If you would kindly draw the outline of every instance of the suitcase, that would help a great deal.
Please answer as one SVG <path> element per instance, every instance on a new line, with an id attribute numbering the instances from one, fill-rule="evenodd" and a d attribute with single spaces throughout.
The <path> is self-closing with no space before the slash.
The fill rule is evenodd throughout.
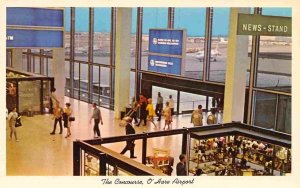
<path id="1" fill-rule="evenodd" d="M 134 112 L 132 109 L 124 116 L 124 119 L 123 117 L 119 124 L 119 126 L 125 127 L 127 123 L 125 119 L 128 117 L 131 117 Z"/>

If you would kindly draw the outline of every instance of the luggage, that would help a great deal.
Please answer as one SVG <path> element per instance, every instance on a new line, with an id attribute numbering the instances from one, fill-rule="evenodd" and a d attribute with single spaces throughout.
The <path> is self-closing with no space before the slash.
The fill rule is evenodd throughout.
<path id="1" fill-rule="evenodd" d="M 127 125 L 126 118 L 131 117 L 133 115 L 134 111 L 132 109 L 125 115 L 124 119 L 123 117 L 119 124 L 119 126 L 125 127 Z"/>
<path id="2" fill-rule="evenodd" d="M 20 115 L 16 120 L 15 127 L 19 127 L 22 126 L 21 117 Z"/>

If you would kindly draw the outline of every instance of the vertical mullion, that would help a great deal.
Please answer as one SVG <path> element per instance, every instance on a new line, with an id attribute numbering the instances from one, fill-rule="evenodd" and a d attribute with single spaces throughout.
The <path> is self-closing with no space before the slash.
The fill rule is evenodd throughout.
<path id="1" fill-rule="evenodd" d="M 177 110 L 177 115 L 179 115 L 180 103 L 180 92 L 181 91 L 177 90 L 177 107 L 176 112 Z"/>
<path id="2" fill-rule="evenodd" d="M 278 115 L 278 111 L 279 99 L 279 94 L 276 94 L 276 100 L 275 113 L 275 117 L 274 130 L 278 131 L 277 130 L 278 126 L 277 128 L 278 124 L 277 126 Z"/>
<path id="3" fill-rule="evenodd" d="M 42 70 L 43 70 L 42 67 L 42 62 L 43 58 L 42 57 L 43 53 L 43 49 L 40 49 L 40 53 L 39 58 L 40 62 L 39 60 L 39 69 L 40 67 L 39 72 L 42 76 L 43 75 Z"/>
<path id="4" fill-rule="evenodd" d="M 79 68 L 79 73 L 78 77 L 79 75 L 78 82 L 79 80 L 78 87 L 78 98 L 80 101 L 81 97 L 81 62 L 78 62 Z"/>
<path id="5" fill-rule="evenodd" d="M 26 52 L 27 58 L 27 71 L 30 72 L 31 72 L 31 57 L 30 59 L 31 50 L 29 49 L 27 49 L 27 54 Z"/>
<path id="6" fill-rule="evenodd" d="M 210 70 L 210 61 L 211 51 L 212 33 L 213 13 L 213 8 L 206 8 L 206 15 L 205 32 L 205 36 L 204 51 L 203 68 L 203 73 L 202 77 L 203 81 L 205 81 L 209 80 Z"/>
<path id="7" fill-rule="evenodd" d="M 110 96 L 110 100 L 109 98 L 110 104 L 110 109 L 113 109 L 114 103 L 113 104 L 114 94 L 114 83 L 113 85 L 114 79 L 113 72 L 113 68 L 115 64 L 115 45 L 116 27 L 116 13 L 117 9 L 116 7 L 112 7 L 111 12 L 111 23 L 110 40 L 110 69 L 109 80 Z M 99 74 L 100 76 L 100 71 Z M 99 81 L 100 83 L 100 80 Z"/>
<path id="8" fill-rule="evenodd" d="M 74 97 L 74 59 L 75 41 L 75 8 L 73 7 L 71 7 L 70 16 L 70 35 L 70 57 L 69 68 L 70 74 L 69 72 L 70 89 L 70 97 Z"/>
<path id="9" fill-rule="evenodd" d="M 251 60 L 250 69 L 249 88 L 248 108 L 247 113 L 247 124 L 249 124 L 249 126 L 252 122 L 252 111 L 253 113 L 252 107 L 253 101 L 252 103 L 254 93 L 253 89 L 256 85 L 257 79 L 258 59 L 259 51 L 259 47 L 260 37 L 258 36 L 253 36 L 252 41 Z M 254 14 L 261 14 L 261 9 L 259 8 L 255 8 Z"/>
<path id="10" fill-rule="evenodd" d="M 40 91 L 41 89 L 40 96 L 40 110 L 41 114 L 44 114 L 43 101 L 44 92 L 43 94 L 44 91 L 43 88 L 44 81 L 42 78 L 40 81 Z"/>
<path id="11" fill-rule="evenodd" d="M 49 74 L 48 72 L 49 70 L 48 65 L 50 64 L 48 62 L 49 58 L 46 58 L 46 76 L 50 75 Z"/>
<path id="12" fill-rule="evenodd" d="M 33 64 L 32 62 L 32 73 L 35 73 L 35 56 L 33 52 L 31 57 L 32 57 Z"/>
<path id="13" fill-rule="evenodd" d="M 98 96 L 99 106 L 101 105 L 100 96 L 101 91 L 100 93 L 101 86 L 100 82 L 101 84 L 100 79 L 101 68 L 99 64 L 98 68 L 99 72 L 98 76 L 99 75 L 98 81 L 99 79 L 98 84 Z"/>
<path id="14" fill-rule="evenodd" d="M 137 97 L 139 95 L 140 91 L 140 80 L 141 80 L 139 71 L 141 70 L 141 59 L 142 41 L 142 34 L 143 16 L 143 9 L 142 7 L 138 7 L 137 10 L 137 14 L 136 39 L 136 47 L 135 70 L 135 97 Z"/>
<path id="15" fill-rule="evenodd" d="M 92 102 L 93 84 L 93 64 L 92 66 L 93 60 L 93 52 L 94 30 L 94 8 L 89 8 L 89 31 L 88 48 L 88 100 L 90 104 Z"/>

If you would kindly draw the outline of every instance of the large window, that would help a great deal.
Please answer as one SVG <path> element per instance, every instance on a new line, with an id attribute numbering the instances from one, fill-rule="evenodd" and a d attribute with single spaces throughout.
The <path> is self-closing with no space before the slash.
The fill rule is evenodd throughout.
<path id="1" fill-rule="evenodd" d="M 276 98 L 276 94 L 272 94 L 260 92 L 256 92 L 255 95 L 255 112 L 254 125 L 259 126 L 270 129 L 274 129 L 276 112 L 276 103 L 277 99 Z"/>
<path id="2" fill-rule="evenodd" d="M 291 51 L 292 41 L 291 37 L 262 36 L 260 39 L 260 45 L 258 67 L 257 80 L 256 87 L 287 92 L 291 92 Z M 291 9 L 287 8 L 262 8 L 262 14 L 265 15 L 278 16 L 282 16 L 291 17 Z"/>
<path id="3" fill-rule="evenodd" d="M 71 8 L 65 8 L 64 11 L 65 16 L 64 19 L 64 24 L 65 32 L 64 39 L 65 49 L 65 53 L 66 57 L 69 57 L 70 53 L 70 36 L 71 24 L 70 20 L 71 14 Z"/>
<path id="4" fill-rule="evenodd" d="M 206 107 L 206 96 L 200 95 L 184 92 L 180 92 L 180 104 L 179 112 L 181 113 L 185 111 L 190 111 L 196 109 L 197 109 L 198 105 L 202 105 L 203 109 L 207 108 Z"/>
<path id="5" fill-rule="evenodd" d="M 253 124 L 257 126 L 263 127 L 269 129 L 273 129 L 278 131 L 287 133 L 291 134 L 291 98 L 292 97 L 283 95 L 260 92 L 256 91 L 254 97 L 255 98 L 254 105 L 254 117 Z"/>
<path id="6" fill-rule="evenodd" d="M 143 35 L 142 40 L 142 46 L 141 69 L 143 70 L 147 70 L 148 68 L 148 56 L 149 40 L 148 42 L 149 36 L 149 29 L 152 28 L 167 28 L 168 18 L 168 12 L 167 8 L 144 8 L 143 11 L 143 26 L 142 31 Z"/>
<path id="7" fill-rule="evenodd" d="M 163 100 L 164 104 L 168 101 L 170 96 L 172 96 L 172 98 L 174 101 L 174 112 L 176 113 L 180 113 L 178 112 L 177 112 L 177 108 L 179 100 L 178 102 L 177 98 L 177 94 L 178 94 L 177 90 L 169 89 L 161 87 L 154 86 L 152 87 L 152 91 L 153 103 L 156 104 L 157 102 L 158 91 L 159 93 L 160 91 L 162 98 L 163 96 Z"/>
<path id="8" fill-rule="evenodd" d="M 278 115 L 276 125 L 276 129 L 281 132 L 291 133 L 291 98 L 292 97 L 279 95 L 278 110 Z"/>
<path id="9" fill-rule="evenodd" d="M 204 55 L 202 58 L 201 54 L 205 55 L 204 54 L 205 27 L 206 14 L 206 8 L 175 8 L 174 25 L 174 29 L 185 29 L 187 33 L 186 48 L 186 55 L 185 66 L 183 67 L 185 71 L 183 76 L 197 79 L 202 79 L 203 73 L 203 63 Z"/>
<path id="10" fill-rule="evenodd" d="M 71 8 L 65 8 L 65 58 L 64 73 L 66 78 L 66 95 L 88 102 L 94 102 L 113 110 L 114 84 L 114 67 L 112 46 L 114 38 L 112 28 L 117 24 L 113 22 L 115 13 L 112 8 L 94 8 L 94 22 L 90 24 L 90 8 L 79 8 L 75 7 L 75 34 L 71 37 Z M 252 43 L 252 37 L 249 35 L 247 67 L 247 85 L 249 85 L 249 79 L 250 63 L 257 63 L 258 67 L 256 83 L 254 85 L 252 124 L 289 133 L 291 132 L 291 51 L 292 41 L 291 37 L 272 37 L 260 36 L 258 51 L 259 49 L 258 62 L 251 61 Z M 203 73 L 204 53 L 205 41 L 211 41 L 211 55 L 207 67 L 209 67 L 208 77 L 209 81 L 225 83 L 225 79 L 228 39 L 230 8 L 210 8 L 212 19 L 206 23 L 206 8 L 174 8 L 174 28 L 187 30 L 185 72 L 183 76 L 195 79 L 202 79 Z M 141 70 L 148 70 L 149 28 L 167 28 L 168 22 L 168 17 L 172 18 L 172 10 L 168 16 L 168 8 L 143 8 L 141 55 Z M 175 112 L 179 107 L 179 113 L 196 108 L 198 104 L 202 104 L 203 108 L 211 108 L 212 98 L 154 86 L 152 90 L 155 104 L 158 90 L 167 101 L 169 95 L 173 95 L 175 102 Z M 23 70 L 53 77 L 52 70 L 52 49 L 23 49 Z M 131 58 L 131 68 L 135 68 L 138 8 L 132 8 L 132 21 L 130 50 Z M 262 8 L 262 14 L 266 15 L 291 17 L 291 8 Z M 139 70 L 130 72 L 130 98 L 134 97 L 137 80 L 135 74 L 143 75 Z M 94 40 L 89 43 L 89 25 L 94 23 Z M 74 60 L 70 59 L 70 40 L 74 36 Z M 89 45 L 93 45 L 93 61 L 88 62 Z M 7 50 L 7 66 L 11 65 L 12 50 Z M 205 38 L 211 28 L 205 28 L 211 24 L 212 38 Z M 70 72 L 74 72 L 74 78 L 70 78 Z M 93 75 L 89 79 L 89 70 Z M 70 84 L 73 79 L 74 89 Z M 70 65 L 74 64 L 74 71 Z M 253 7 L 250 13 L 254 13 Z M 88 87 L 92 84 L 92 89 Z"/>
<path id="11" fill-rule="evenodd" d="M 94 63 L 110 65 L 110 43 L 111 39 L 110 35 L 111 29 L 111 8 L 94 8 L 94 39 L 93 44 L 94 49 L 93 53 L 94 57 Z"/>
<path id="12" fill-rule="evenodd" d="M 210 63 L 209 80 L 212 81 L 221 82 L 225 82 L 226 65 L 227 53 L 228 42 L 229 20 L 230 8 L 213 8 L 213 14 L 212 33 L 211 52 Z"/>
<path id="13" fill-rule="evenodd" d="M 89 8 L 75 8 L 75 60 L 79 60 L 86 61 L 88 60 L 88 40 L 89 12 Z"/>

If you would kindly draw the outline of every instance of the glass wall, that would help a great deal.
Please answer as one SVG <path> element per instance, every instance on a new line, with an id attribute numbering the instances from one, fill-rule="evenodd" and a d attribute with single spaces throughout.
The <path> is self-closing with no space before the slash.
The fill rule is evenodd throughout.
<path id="1" fill-rule="evenodd" d="M 205 109 L 206 107 L 206 96 L 200 95 L 184 92 L 180 92 L 180 105 L 179 112 L 182 113 L 184 111 L 190 111 L 196 109 L 197 109 L 198 105 L 202 105 L 202 108 Z"/>
<path id="2" fill-rule="evenodd" d="M 291 132 L 291 97 L 279 95 L 278 104 L 278 113 L 276 125 L 276 129 L 281 132 L 285 132 L 290 134 Z"/>
<path id="3" fill-rule="evenodd" d="M 168 101 L 170 96 L 172 96 L 172 98 L 174 101 L 174 112 L 176 113 L 180 113 L 178 112 L 177 111 L 177 104 L 178 106 L 177 93 L 178 93 L 177 90 L 169 89 L 161 87 L 153 86 L 152 88 L 153 104 L 156 104 L 157 102 L 158 91 L 159 93 L 160 91 L 162 98 L 163 96 L 163 100 L 164 104 Z"/>
<path id="4" fill-rule="evenodd" d="M 255 117 L 254 121 L 254 125 L 259 126 L 270 129 L 274 129 L 275 122 L 276 104 L 277 101 L 276 94 L 272 94 L 261 92 L 256 92 L 255 95 L 255 114 L 254 112 Z"/>
<path id="5" fill-rule="evenodd" d="M 174 25 L 174 29 L 185 29 L 187 33 L 186 48 L 186 57 L 184 71 L 185 72 L 183 76 L 196 79 L 202 79 L 203 73 L 204 48 L 205 36 L 206 11 L 206 8 L 175 8 Z"/>
<path id="6" fill-rule="evenodd" d="M 70 56 L 70 43 L 71 33 L 70 35 L 71 27 L 71 21 L 70 23 L 71 15 L 71 8 L 65 8 L 64 11 L 65 18 L 64 21 L 65 32 L 64 37 L 65 53 L 66 57 L 69 58 Z"/>
<path id="7" fill-rule="evenodd" d="M 143 34 L 142 39 L 142 43 L 141 62 L 141 69 L 144 70 L 148 70 L 148 58 L 149 38 L 149 29 L 152 28 L 167 28 L 168 22 L 168 9 L 166 8 L 143 8 L 143 25 L 142 32 Z"/>
<path id="8" fill-rule="evenodd" d="M 259 47 L 258 66 L 256 83 L 254 83 L 254 86 L 258 91 L 254 94 L 255 111 L 252 123 L 256 125 L 277 130 L 282 132 L 291 133 L 291 80 L 292 72 L 291 68 L 292 50 L 291 48 L 292 44 L 292 37 L 264 36 L 260 37 Z M 292 12 L 290 8 L 262 8 L 262 15 L 278 16 L 291 17 Z M 261 88 L 264 91 L 259 91 Z"/>
<path id="9" fill-rule="evenodd" d="M 65 8 L 65 59 L 66 95 L 89 102 L 96 102 L 113 110 L 114 82 L 114 50 L 115 35 L 112 29 L 115 29 L 115 23 L 111 21 L 116 19 L 115 8 L 94 8 L 94 22 L 89 24 L 90 8 L 75 8 L 75 34 L 71 37 L 71 8 Z M 134 97 L 136 85 L 135 74 L 142 75 L 148 68 L 149 28 L 168 28 L 168 18 L 174 19 L 174 28 L 187 30 L 185 73 L 183 79 L 190 78 L 197 82 L 201 81 L 203 76 L 204 50 L 205 41 L 211 42 L 211 56 L 208 62 L 208 80 L 213 83 L 218 82 L 224 85 L 225 79 L 227 52 L 230 8 L 211 8 L 211 18 L 207 20 L 206 15 L 207 8 L 175 8 L 173 16 L 166 7 L 161 8 L 143 8 L 142 27 L 137 29 L 137 22 L 138 8 L 132 8 L 132 22 L 130 51 L 131 55 L 131 68 L 135 70 L 136 45 L 137 35 L 136 30 L 142 28 L 141 57 L 141 70 L 131 71 L 130 78 L 130 98 Z M 259 43 L 259 53 L 257 65 L 258 69 L 256 82 L 253 87 L 254 92 L 253 105 L 252 124 L 287 132 L 291 130 L 290 120 L 291 84 L 291 49 L 292 41 L 291 37 L 269 37 L 261 36 Z M 24 70 L 41 74 L 52 76 L 52 49 L 24 49 L 23 66 Z M 153 95 L 155 99 L 159 90 L 163 93 L 166 100 L 171 93 L 179 106 L 179 112 L 194 108 L 199 104 L 206 104 L 206 96 L 202 98 L 198 95 L 179 91 L 180 93 L 179 101 L 177 101 L 178 91 L 153 86 Z M 291 9 L 285 8 L 262 8 L 262 15 L 285 16 L 291 17 Z M 249 76 L 252 48 L 252 38 L 249 36 L 248 55 L 247 85 L 249 85 Z M 74 50 L 75 58 L 70 60 L 70 41 L 73 36 L 75 43 Z M 88 40 L 90 24 L 94 24 L 94 40 L 89 44 Z M 88 63 L 89 45 L 93 45 L 93 60 Z M 210 28 L 212 33 L 212 38 L 205 38 L 209 33 Z M 70 88 L 71 79 L 74 80 L 74 89 Z M 91 81 L 93 93 L 88 94 Z M 92 78 L 87 77 L 89 70 L 93 73 Z M 70 78 L 70 72 L 74 72 L 74 78 Z M 211 96 L 207 107 L 211 108 Z M 11 53 L 7 51 L 8 62 Z M 74 62 L 74 70 L 70 67 Z M 254 13 L 253 7 L 250 12 Z"/>
<path id="10" fill-rule="evenodd" d="M 211 49 L 210 65 L 209 76 L 209 80 L 212 81 L 221 82 L 225 82 L 226 64 L 227 54 L 228 40 L 229 22 L 230 8 L 213 8 L 212 30 Z"/>
<path id="11" fill-rule="evenodd" d="M 263 92 L 256 91 L 254 96 L 255 100 L 254 109 L 254 114 L 253 112 L 254 118 L 254 125 L 262 127 L 269 129 L 273 129 L 278 131 L 287 133 L 291 134 L 291 97 L 289 96 L 282 95 L 278 94 L 274 94 Z"/>
<path id="12" fill-rule="evenodd" d="M 79 7 L 75 8 L 75 50 L 74 55 L 75 60 L 87 61 L 88 59 L 88 38 L 89 18 L 89 8 L 77 8 Z"/>
<path id="13" fill-rule="evenodd" d="M 111 14 L 111 8 L 94 8 L 94 39 L 93 44 L 94 50 L 93 52 L 94 58 L 93 62 L 98 64 L 102 64 L 109 65 L 110 63 L 110 43 L 111 39 L 110 35 L 111 29 L 111 18 L 110 20 Z"/>

